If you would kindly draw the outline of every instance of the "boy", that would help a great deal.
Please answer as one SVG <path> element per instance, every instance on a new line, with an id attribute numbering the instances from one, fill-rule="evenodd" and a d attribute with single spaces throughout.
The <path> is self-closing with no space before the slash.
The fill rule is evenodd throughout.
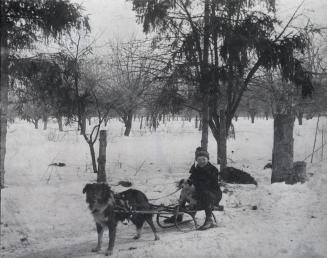
<path id="1" fill-rule="evenodd" d="M 209 162 L 209 154 L 204 148 L 198 147 L 195 153 L 195 157 L 197 164 L 193 164 L 190 170 L 190 174 L 189 181 L 194 185 L 195 189 L 195 198 L 197 201 L 197 209 L 204 209 L 206 214 L 206 218 L 205 223 L 200 229 L 204 230 L 210 228 L 214 226 L 212 219 L 212 211 L 214 206 L 218 206 L 220 201 L 222 197 L 222 193 L 219 186 L 218 181 L 218 169 Z M 166 223 L 171 223 L 174 221 L 174 217 L 165 220 Z M 176 219 L 182 220 L 181 215 Z"/>

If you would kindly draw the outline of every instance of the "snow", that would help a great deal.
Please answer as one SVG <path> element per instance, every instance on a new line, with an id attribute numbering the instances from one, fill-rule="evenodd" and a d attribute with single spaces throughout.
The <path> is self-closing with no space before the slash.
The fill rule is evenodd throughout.
<path id="1" fill-rule="evenodd" d="M 235 258 L 250 257 L 294 257 L 298 258 L 327 257 L 327 172 L 327 160 L 321 160 L 321 152 L 316 153 L 313 164 L 307 163 L 308 182 L 291 186 L 283 183 L 270 184 L 271 170 L 263 170 L 264 166 L 271 158 L 273 120 L 257 119 L 253 125 L 247 118 L 239 118 L 239 122 L 234 122 L 236 133 L 236 139 L 229 139 L 228 144 L 229 165 L 241 168 L 250 173 L 257 179 L 259 186 L 229 185 L 221 203 L 226 209 L 222 212 L 216 212 L 218 227 L 205 231 L 193 231 L 181 232 L 175 229 L 161 229 L 157 226 L 160 237 L 160 241 L 153 241 L 153 234 L 148 226 L 144 228 L 141 240 L 132 240 L 135 230 L 132 224 L 127 226 L 119 224 L 113 257 L 231 257 Z M 90 251 L 96 244 L 96 231 L 92 217 L 88 210 L 82 190 L 86 183 L 95 181 L 96 176 L 92 173 L 88 147 L 83 138 L 71 127 L 66 127 L 64 132 L 58 132 L 56 122 L 50 121 L 48 131 L 34 130 L 33 125 L 18 120 L 8 128 L 6 175 L 6 187 L 3 191 L 1 241 L 1 257 L 103 257 L 108 235 L 105 235 L 102 254 L 95 254 Z M 131 180 L 134 187 L 146 193 L 149 198 L 156 199 L 175 191 L 175 181 L 188 176 L 188 171 L 193 161 L 194 151 L 200 140 L 200 132 L 194 128 L 194 121 L 174 121 L 160 126 L 156 132 L 140 129 L 136 120 L 130 137 L 122 136 L 123 126 L 118 120 L 111 120 L 108 125 L 107 172 L 110 185 L 116 185 L 119 180 Z M 316 123 L 316 119 L 305 120 L 302 126 L 296 125 L 294 131 L 295 160 L 302 160 L 311 153 Z M 152 202 L 158 204 L 176 203 L 178 193 Z M 216 148 L 213 137 L 209 137 L 209 150 L 212 162 L 216 161 Z M 52 162 L 65 162 L 67 167 L 48 167 Z M 114 191 L 121 191 L 127 188 L 113 186 Z M 320 137 L 317 142 L 317 146 L 321 146 Z M 251 208 L 257 206 L 256 211 Z M 323 124 L 327 122 L 321 119 Z"/>

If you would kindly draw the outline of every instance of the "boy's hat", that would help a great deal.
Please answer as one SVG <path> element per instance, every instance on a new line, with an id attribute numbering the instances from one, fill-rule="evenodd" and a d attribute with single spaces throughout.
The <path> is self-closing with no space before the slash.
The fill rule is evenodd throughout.
<path id="1" fill-rule="evenodd" d="M 208 160 L 209 158 L 209 154 L 205 149 L 201 147 L 197 147 L 195 153 L 195 159 L 196 159 L 201 156 L 206 157 Z"/>

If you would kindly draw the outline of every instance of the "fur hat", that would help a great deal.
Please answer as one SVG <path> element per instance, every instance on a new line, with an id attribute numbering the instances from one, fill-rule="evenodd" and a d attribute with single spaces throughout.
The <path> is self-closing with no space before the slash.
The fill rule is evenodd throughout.
<path id="1" fill-rule="evenodd" d="M 195 155 L 195 159 L 196 159 L 201 156 L 205 157 L 209 159 L 209 154 L 204 148 L 200 147 L 198 147 L 197 149 L 196 147 Z"/>

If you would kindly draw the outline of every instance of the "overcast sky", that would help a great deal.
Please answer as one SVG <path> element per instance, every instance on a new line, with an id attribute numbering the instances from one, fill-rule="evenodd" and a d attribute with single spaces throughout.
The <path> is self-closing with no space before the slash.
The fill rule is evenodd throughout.
<path id="1" fill-rule="evenodd" d="M 79 3 L 80 3 L 84 6 L 86 14 L 89 14 L 92 31 L 92 35 L 98 37 L 100 42 L 105 42 L 113 39 L 126 40 L 132 37 L 143 37 L 142 28 L 136 21 L 135 14 L 132 10 L 131 2 L 124 0 L 74 0 Z M 301 11 L 315 22 L 327 26 L 327 0 L 305 0 L 303 5 Z M 283 19 L 290 17 L 296 8 L 304 0 L 276 0 L 277 6 L 277 15 Z"/>

